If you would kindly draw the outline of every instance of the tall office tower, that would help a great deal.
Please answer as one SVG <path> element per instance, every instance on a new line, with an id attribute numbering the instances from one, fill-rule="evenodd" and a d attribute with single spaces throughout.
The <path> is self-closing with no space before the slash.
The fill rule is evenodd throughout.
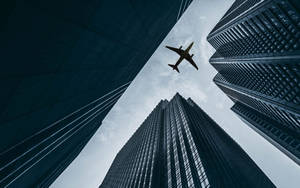
<path id="1" fill-rule="evenodd" d="M 90 0 L 86 1 L 62 0 L 26 1 L 18 0 L 1 3 L 0 10 L 1 17 L 0 38 L 1 59 L 0 78 L 0 186 L 25 187 L 47 186 L 53 182 L 78 154 L 101 124 L 103 119 L 159 45 L 186 9 L 190 4 L 191 0 L 145 0 L 141 1 L 121 0 Z"/>
<path id="2" fill-rule="evenodd" d="M 186 100 L 177 93 L 169 103 L 167 100 L 161 101 L 124 146 L 117 155 L 99 188 L 114 187 L 188 187 L 186 188 L 200 187 L 204 188 L 208 187 L 239 188 L 244 187 L 259 188 L 275 187 L 267 177 L 235 141 L 221 128 L 199 107 L 190 99 Z"/>
<path id="3" fill-rule="evenodd" d="M 207 38 L 210 43 L 216 50 L 215 54 L 211 57 L 210 62 L 218 72 L 214 79 L 214 81 L 224 93 L 226 93 L 235 104 L 232 109 L 244 121 L 292 159 L 298 164 L 300 164 L 300 28 L 300 0 L 236 0 L 232 6 L 221 19 L 209 34 Z"/>

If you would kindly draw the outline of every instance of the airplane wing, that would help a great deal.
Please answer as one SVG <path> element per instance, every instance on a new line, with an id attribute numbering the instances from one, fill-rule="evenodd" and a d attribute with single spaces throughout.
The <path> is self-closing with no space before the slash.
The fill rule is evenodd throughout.
<path id="1" fill-rule="evenodd" d="M 191 56 L 190 56 L 185 59 L 191 64 L 198 70 L 198 68 L 196 64 L 193 60 Z"/>
<path id="2" fill-rule="evenodd" d="M 168 46 L 165 47 L 175 52 L 181 56 L 183 54 L 184 50 L 172 47 Z"/>

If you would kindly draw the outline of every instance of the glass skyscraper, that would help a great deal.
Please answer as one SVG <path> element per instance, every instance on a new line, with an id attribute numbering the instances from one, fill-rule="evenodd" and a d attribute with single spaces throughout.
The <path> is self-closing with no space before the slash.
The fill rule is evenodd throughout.
<path id="1" fill-rule="evenodd" d="M 120 0 L 98 0 L 78 1 L 68 0 L 20 1 L 6 1 L 0 5 L 1 23 L 0 46 L 1 50 L 0 89 L 0 187 L 48 187 L 75 158 L 99 127 L 103 119 L 150 57 L 192 1 L 188 0 L 161 0 L 142 1 Z"/>
<path id="2" fill-rule="evenodd" d="M 236 0 L 210 33 L 207 38 L 209 42 L 216 50 L 215 54 L 211 57 L 210 62 L 218 72 L 214 79 L 214 81 L 225 94 L 235 103 L 231 110 L 237 113 L 239 117 L 283 152 L 297 163 L 300 164 L 300 28 L 300 1 L 296 0 Z"/>
<path id="3" fill-rule="evenodd" d="M 120 151 L 115 158 L 109 170 L 100 187 L 100 188 L 113 187 L 173 187 L 185 187 L 189 188 L 198 187 L 208 187 L 239 188 L 252 187 L 263 188 L 276 187 L 234 140 L 220 127 L 199 107 L 190 99 L 186 100 L 177 93 L 170 102 L 166 100 L 162 100 L 155 108 Z"/>

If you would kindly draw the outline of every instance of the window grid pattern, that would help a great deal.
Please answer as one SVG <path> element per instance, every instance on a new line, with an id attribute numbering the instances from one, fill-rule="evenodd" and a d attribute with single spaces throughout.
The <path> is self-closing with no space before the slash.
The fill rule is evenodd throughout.
<path id="1" fill-rule="evenodd" d="M 166 130 L 167 140 L 166 138 L 167 142 L 166 140 L 167 146 L 167 175 L 168 183 L 167 181 L 168 188 L 172 188 L 173 187 L 172 180 L 172 176 L 171 159 L 171 134 L 169 130 L 170 128 L 170 117 L 168 114 L 166 117 L 165 125 L 166 124 L 165 128 Z M 169 114 L 170 109 L 166 109 L 166 113 Z"/>
<path id="2" fill-rule="evenodd" d="M 192 110 L 188 108 L 182 108 L 186 113 L 188 123 L 194 125 L 190 127 L 197 147 L 207 173 L 208 177 L 212 176 L 212 174 L 222 174 L 222 177 L 216 177 L 212 179 L 208 178 L 210 183 L 211 187 L 259 187 L 266 183 L 255 185 L 250 185 L 250 181 L 243 181 L 243 176 L 237 177 L 243 173 L 239 169 L 238 164 L 233 161 L 243 161 L 243 164 L 248 164 L 247 169 L 250 170 L 251 166 L 249 162 L 249 157 L 244 153 L 240 153 L 241 148 L 235 143 L 232 138 L 226 134 L 224 130 L 217 125 L 199 106 L 190 99 L 188 99 L 189 106 L 190 104 L 194 109 Z M 271 185 L 266 185 L 262 187 L 267 187 Z M 252 173 L 253 178 L 255 173 Z M 241 167 L 245 169 L 245 166 Z M 256 177 L 254 181 L 256 181 Z"/>
<path id="3" fill-rule="evenodd" d="M 170 138 L 172 138 L 171 142 L 174 156 L 173 155 L 175 170 L 176 186 L 177 187 L 182 187 L 182 185 L 181 174 L 183 170 L 180 169 L 180 165 L 178 149 L 177 138 L 177 133 L 175 129 L 175 120 L 174 116 L 170 115 L 170 130 L 172 137 Z"/>
<path id="4" fill-rule="evenodd" d="M 199 182 L 200 180 L 201 187 L 205 188 L 206 187 L 210 187 L 210 185 L 206 174 L 200 157 L 196 147 L 195 142 L 192 136 L 190 129 L 188 125 L 188 122 L 186 118 L 187 116 L 184 112 L 182 108 L 183 107 L 179 108 L 179 111 L 184 129 L 187 139 L 187 140 L 189 144 L 190 150 L 192 153 L 192 155 L 195 167 L 196 167 L 198 176 L 200 177 Z"/>
<path id="5" fill-rule="evenodd" d="M 209 41 L 217 51 L 212 58 L 223 57 L 245 56 L 254 55 L 270 55 L 275 56 L 276 54 L 281 55 L 282 53 L 299 51 L 300 41 L 300 32 L 299 28 L 300 24 L 300 15 L 290 4 L 287 0 L 283 0 L 279 1 L 275 1 L 266 5 L 252 14 L 247 16 L 241 21 L 225 29 L 219 34 L 209 39 Z"/>
<path id="6" fill-rule="evenodd" d="M 236 0 L 230 8 L 217 24 L 213 29 L 212 32 L 213 32 L 219 29 L 227 23 L 231 21 L 233 19 L 238 16 L 242 13 L 246 11 L 250 8 L 254 6 L 256 4 L 260 2 L 262 0 L 243 0 L 245 1 L 240 0 Z"/>
<path id="7" fill-rule="evenodd" d="M 152 177 L 154 169 L 153 168 L 155 153 L 159 152 L 157 150 L 159 128 L 160 127 L 156 125 L 161 117 L 161 110 L 154 110 L 154 112 L 149 116 L 138 130 L 132 136 L 139 139 L 130 139 L 118 154 L 113 164 L 103 182 L 101 186 L 106 187 L 145 187 L 151 187 L 151 181 L 149 181 Z"/>
<path id="8" fill-rule="evenodd" d="M 167 174 L 168 178 L 168 187 L 172 187 L 173 183 L 176 183 L 176 187 L 199 187 L 203 188 L 210 187 L 209 181 L 207 177 L 202 163 L 194 141 L 191 133 L 186 119 L 183 114 L 182 105 L 179 100 L 174 100 L 174 102 L 169 104 L 169 108 L 165 109 L 168 115 L 165 123 L 167 128 L 167 166 L 168 170 Z M 197 170 L 192 170 L 192 165 Z M 170 155 L 173 154 L 173 156 Z"/>
<path id="9" fill-rule="evenodd" d="M 280 101 L 284 104 L 288 103 L 292 106 L 300 106 L 300 72 L 299 65 L 295 64 L 272 64 L 250 63 L 236 63 L 219 63 L 214 65 L 221 75 L 225 78 L 227 82 L 254 91 L 258 92 L 263 95 L 271 97 L 274 101 Z"/>
<path id="10" fill-rule="evenodd" d="M 182 131 L 183 131 L 181 127 L 182 122 L 180 122 L 179 116 L 178 105 L 177 103 L 177 109 L 175 106 L 174 110 L 174 114 L 176 114 L 175 121 L 177 129 L 177 131 L 179 139 L 181 152 L 184 166 L 185 176 L 186 174 L 187 183 L 188 187 L 191 188 L 195 187 L 194 185 L 194 181 L 193 181 L 191 169 L 190 165 L 191 161 L 189 161 L 187 151 L 185 144 L 186 146 L 186 144 L 184 140 Z"/>
<path id="11" fill-rule="evenodd" d="M 226 84 L 222 83 L 217 80 L 220 76 L 218 76 L 215 81 L 217 85 L 221 88 L 221 90 L 229 96 L 247 105 L 265 115 L 273 119 L 284 126 L 285 126 L 295 131 L 300 132 L 300 115 L 296 114 L 292 114 L 288 112 L 278 108 L 278 107 L 265 102 L 253 97 L 251 97 L 240 92 L 236 91 L 232 89 L 232 86 L 226 86 Z"/>
<path id="12" fill-rule="evenodd" d="M 231 161 L 225 160 L 224 156 L 226 152 L 222 152 L 219 146 L 229 143 L 223 140 L 224 134 L 222 134 L 222 138 L 217 138 L 217 135 L 208 137 L 210 126 L 217 126 L 207 115 L 193 116 L 189 116 L 190 111 L 196 112 L 191 103 L 189 103 L 177 93 L 174 98 L 169 102 L 165 100 L 160 102 L 157 106 L 137 130 L 116 156 L 103 182 L 99 187 L 123 187 L 127 188 L 152 187 L 164 187 L 201 188 L 218 187 L 211 184 L 212 181 L 216 185 L 221 185 L 225 183 L 231 187 L 236 187 L 232 185 L 241 185 L 240 180 L 243 182 L 249 182 L 260 185 L 266 185 L 273 188 L 272 184 L 242 149 L 237 150 L 233 147 L 228 149 L 230 154 L 234 148 L 234 156 L 241 159 Z M 224 175 L 224 173 L 208 173 L 209 169 L 217 169 L 226 168 L 225 172 L 230 172 L 232 162 L 239 172 L 243 171 L 247 165 L 246 173 L 251 172 L 251 176 L 247 175 L 242 177 L 237 174 L 229 173 Z M 205 157 L 207 151 L 215 161 L 210 168 L 205 165 L 213 159 Z M 199 139 L 199 134 L 208 142 L 204 145 Z M 247 179 L 259 175 L 259 182 Z M 201 126 L 201 129 L 194 129 L 194 126 Z M 212 153 L 209 148 L 218 148 L 220 149 L 214 149 Z M 243 165 L 238 165 L 239 161 L 243 161 Z M 234 140 L 230 140 L 234 145 Z M 199 131 L 204 132 L 200 134 Z"/>
<path id="13" fill-rule="evenodd" d="M 300 12 L 299 7 L 300 3 L 296 0 L 264 0 L 242 11 L 237 11 L 239 10 L 231 7 L 232 17 L 224 16 L 206 38 L 216 50 L 215 54 L 210 58 L 211 64 L 217 69 L 218 73 L 214 79 L 214 81 L 227 96 L 235 103 L 240 103 L 250 108 L 264 117 L 268 118 L 273 121 L 283 129 L 290 130 L 286 132 L 290 137 L 294 134 L 300 134 L 300 60 Z M 250 2 L 244 1 L 235 1 L 232 7 L 244 6 Z M 274 137 L 274 141 L 289 150 L 289 144 L 282 142 Z M 269 135 L 279 134 L 278 129 L 267 127 L 271 129 Z M 250 121 L 254 124 L 257 123 L 254 119 Z M 263 128 L 266 132 L 270 131 Z"/>
<path id="14" fill-rule="evenodd" d="M 288 149 L 288 151 L 292 153 L 294 156 L 300 159 L 300 136 L 295 134 L 291 134 L 289 130 L 283 128 L 275 122 L 255 110 L 252 109 L 241 103 L 237 102 L 232 108 L 232 110 L 265 134 L 271 139 L 278 143 L 284 148 Z M 288 156 L 291 154 L 287 154 Z"/>

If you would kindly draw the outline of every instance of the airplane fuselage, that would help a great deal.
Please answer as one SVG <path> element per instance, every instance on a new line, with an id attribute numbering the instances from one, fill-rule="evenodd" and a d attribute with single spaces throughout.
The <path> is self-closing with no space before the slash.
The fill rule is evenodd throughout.
<path id="1" fill-rule="evenodd" d="M 198 69 L 197 65 L 195 63 L 192 58 L 193 56 L 193 54 L 190 55 L 189 52 L 192 47 L 194 43 L 193 41 L 187 48 L 188 49 L 182 50 L 182 46 L 181 45 L 178 49 L 176 48 L 171 47 L 169 46 L 165 46 L 168 48 L 173 51 L 174 51 L 180 55 L 180 57 L 177 62 L 173 65 L 169 64 L 169 66 L 173 68 L 173 70 L 177 70 L 175 71 L 179 72 L 178 67 L 179 64 L 185 59 L 190 63 L 197 69 Z"/>
<path id="2" fill-rule="evenodd" d="M 190 56 L 191 56 L 188 51 L 184 51 L 184 53 L 180 56 L 182 56 L 186 59 L 187 58 Z"/>

